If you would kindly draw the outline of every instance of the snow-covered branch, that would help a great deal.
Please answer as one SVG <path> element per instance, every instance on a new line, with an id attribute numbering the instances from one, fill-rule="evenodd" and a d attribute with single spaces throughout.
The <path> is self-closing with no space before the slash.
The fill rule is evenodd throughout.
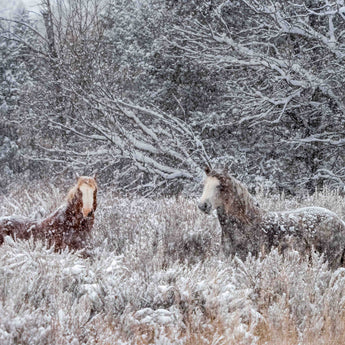
<path id="1" fill-rule="evenodd" d="M 181 180 L 198 181 L 203 167 L 207 163 L 208 159 L 202 144 L 195 136 L 189 126 L 180 120 L 162 112 L 120 100 L 109 99 L 105 97 L 100 97 L 95 94 L 78 94 L 80 101 L 85 109 L 85 113 L 77 119 L 70 119 L 68 124 L 52 119 L 48 113 L 46 117 L 48 125 L 63 132 L 73 134 L 78 138 L 80 146 L 83 142 L 84 150 L 73 153 L 73 145 L 64 148 L 69 160 L 74 161 L 79 165 L 84 159 L 86 163 L 95 159 L 98 153 L 97 162 L 100 169 L 109 169 L 103 163 L 110 164 L 122 181 L 129 185 L 137 178 L 137 173 L 133 175 L 133 168 L 145 176 L 145 188 L 149 191 L 164 184 L 169 187 L 181 184 Z M 57 147 L 50 150 L 44 149 L 45 153 L 51 156 L 61 155 L 63 150 Z M 132 169 L 125 168 L 129 164 Z M 128 177 L 128 172 L 133 176 Z M 143 186 L 135 186 L 139 189 Z"/>

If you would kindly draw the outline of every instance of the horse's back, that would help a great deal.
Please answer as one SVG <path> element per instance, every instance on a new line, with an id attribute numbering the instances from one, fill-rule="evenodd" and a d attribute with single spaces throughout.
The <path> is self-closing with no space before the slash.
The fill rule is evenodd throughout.
<path id="1" fill-rule="evenodd" d="M 304 230 L 312 233 L 316 231 L 320 228 L 330 228 L 334 227 L 345 230 L 345 222 L 335 213 L 325 208 L 319 207 L 305 207 L 291 210 L 275 212 L 268 212 L 264 217 L 264 223 L 275 224 L 279 226 L 279 230 L 283 232 L 291 232 Z"/>
<path id="2" fill-rule="evenodd" d="M 11 216 L 9 217 L 0 217 L 0 245 L 3 243 L 6 236 L 10 236 L 14 239 L 29 239 L 32 235 L 37 224 L 36 222 L 28 218 Z"/>
<path id="3" fill-rule="evenodd" d="M 341 220 L 339 216 L 334 212 L 326 208 L 322 207 L 313 206 L 310 206 L 306 207 L 298 208 L 296 209 L 277 212 L 283 215 L 298 216 L 315 217 L 320 216 L 328 218 L 335 218 Z M 343 224 L 345 225 L 344 221 Z"/>
<path id="4" fill-rule="evenodd" d="M 264 223 L 270 231 L 283 247 L 289 247 L 290 245 L 302 253 L 308 251 L 312 248 L 316 249 L 319 253 L 324 253 L 331 266 L 336 267 L 340 265 L 343 260 L 343 255 L 345 248 L 345 223 L 337 214 L 325 208 L 319 207 L 305 207 L 289 211 L 275 212 L 270 212 L 266 214 Z"/>

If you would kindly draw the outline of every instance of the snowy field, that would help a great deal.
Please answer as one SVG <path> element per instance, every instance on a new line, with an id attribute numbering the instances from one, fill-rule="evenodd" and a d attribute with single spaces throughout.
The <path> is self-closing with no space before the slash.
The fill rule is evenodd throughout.
<path id="1" fill-rule="evenodd" d="M 17 344 L 39 345 L 48 344 L 101 344 L 158 344 L 162 345 L 203 344 L 217 345 L 264 344 L 345 344 L 345 270 L 341 268 L 334 272 L 330 271 L 321 257 L 316 255 L 309 261 L 292 251 L 284 257 L 274 251 L 257 259 L 249 257 L 244 263 L 238 259 L 225 259 L 219 252 L 220 230 L 216 217 L 203 215 L 196 207 L 196 199 L 175 198 L 154 200 L 137 197 L 126 198 L 101 190 L 99 194 L 99 206 L 96 212 L 96 221 L 87 259 L 80 253 L 55 253 L 40 243 L 7 241 L 0 249 L 0 345 Z M 13 214 L 30 215 L 37 218 L 43 217 L 60 205 L 66 191 L 45 185 L 33 187 L 29 190 L 18 187 L 10 195 L 0 196 L 0 216 Z M 344 198 L 336 193 L 327 192 L 299 200 L 268 196 L 259 191 L 256 197 L 264 209 L 277 210 L 309 205 L 328 207 L 345 219 Z"/>

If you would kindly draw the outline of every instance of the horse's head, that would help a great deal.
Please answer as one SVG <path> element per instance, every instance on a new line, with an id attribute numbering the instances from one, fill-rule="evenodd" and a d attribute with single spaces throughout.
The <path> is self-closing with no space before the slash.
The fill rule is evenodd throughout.
<path id="1" fill-rule="evenodd" d="M 211 210 L 221 206 L 220 202 L 220 198 L 222 182 L 220 178 L 212 171 L 208 168 L 205 169 L 206 177 L 204 183 L 203 192 L 198 205 L 199 209 L 204 212 L 208 214 L 212 211 Z"/>
<path id="2" fill-rule="evenodd" d="M 200 210 L 208 214 L 210 213 L 212 209 L 223 208 L 226 214 L 231 215 L 236 218 L 239 219 L 243 222 L 249 222 L 251 218 L 256 216 L 260 211 L 256 203 L 249 193 L 246 187 L 233 177 L 225 173 L 219 173 L 213 170 L 205 169 L 206 177 L 204 184 L 203 193 L 200 199 L 198 206 Z"/>
<path id="3" fill-rule="evenodd" d="M 97 203 L 97 198 L 96 200 L 97 192 L 97 184 L 95 178 L 96 177 L 93 177 L 82 176 L 78 178 L 78 182 L 77 184 L 78 188 L 82 195 L 82 212 L 84 217 L 89 217 L 93 216 L 95 209 L 96 211 Z"/>
<path id="4" fill-rule="evenodd" d="M 77 200 L 79 205 L 81 206 L 81 211 L 84 218 L 91 217 L 93 216 L 97 206 L 97 185 L 96 181 L 95 176 L 91 177 L 87 176 L 80 176 L 75 187 L 69 192 L 68 198 L 73 204 L 73 200 Z"/>

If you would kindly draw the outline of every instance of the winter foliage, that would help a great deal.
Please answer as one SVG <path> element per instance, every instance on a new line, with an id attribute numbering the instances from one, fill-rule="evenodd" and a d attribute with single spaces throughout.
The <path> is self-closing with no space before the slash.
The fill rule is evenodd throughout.
<path id="1" fill-rule="evenodd" d="M 344 15 L 344 1 L 313 1 L 301 0 L 274 2 L 249 0 L 229 1 L 222 0 L 202 1 L 135 0 L 127 1 L 64 0 L 57 3 L 43 0 L 39 16 L 33 17 L 23 12 L 10 19 L 1 18 L 0 55 L 3 62 L 0 72 L 1 83 L 0 108 L 3 115 L 0 124 L 1 170 L 10 182 L 18 172 L 24 177 L 40 178 L 50 172 L 57 178 L 68 172 L 100 169 L 102 182 L 119 181 L 118 188 L 143 192 L 176 193 L 200 180 L 201 170 L 206 163 L 216 166 L 226 166 L 245 183 L 252 183 L 256 179 L 293 194 L 301 188 L 314 192 L 325 184 L 337 187 L 344 187 L 344 58 L 345 54 Z"/>
<path id="2" fill-rule="evenodd" d="M 340 344 L 344 342 L 344 303 L 345 269 L 330 270 L 322 257 L 315 254 L 309 260 L 292 250 L 282 257 L 277 250 L 256 259 L 250 256 L 244 262 L 238 258 L 225 259 L 219 251 L 220 229 L 215 215 L 206 216 L 197 210 L 196 200 L 179 198 L 153 200 L 141 197 L 127 198 L 103 191 L 100 197 L 92 239 L 87 250 L 87 257 L 80 252 L 73 253 L 66 250 L 58 254 L 40 242 L 7 240 L 0 248 L 0 275 L 2 283 L 0 291 L 0 344 L 202 344 L 326 344 Z M 1 216 L 15 210 L 19 213 L 31 213 L 38 208 L 47 214 L 59 203 L 64 193 L 58 193 L 52 186 L 42 185 L 48 193 L 32 194 L 20 187 L 10 195 L 1 199 Z M 269 207 L 272 211 L 305 204 L 330 207 L 344 217 L 345 211 L 341 196 L 335 193 L 327 192 L 303 199 L 303 203 L 283 197 L 267 197 L 261 190 L 256 194 L 263 207 Z"/>

